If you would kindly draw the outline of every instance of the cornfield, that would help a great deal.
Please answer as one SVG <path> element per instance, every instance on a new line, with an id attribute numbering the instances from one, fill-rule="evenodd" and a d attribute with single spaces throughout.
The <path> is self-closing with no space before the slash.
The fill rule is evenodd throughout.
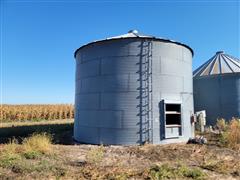
<path id="1" fill-rule="evenodd" d="M 69 119 L 75 118 L 74 117 L 74 106 L 70 104 L 66 104 L 46 105 L 34 105 L 28 104 L 30 105 L 1 105 L 0 110 L 0 118 L 1 122 L 20 121 L 26 121 L 31 120 L 29 121 L 48 120 Z"/>

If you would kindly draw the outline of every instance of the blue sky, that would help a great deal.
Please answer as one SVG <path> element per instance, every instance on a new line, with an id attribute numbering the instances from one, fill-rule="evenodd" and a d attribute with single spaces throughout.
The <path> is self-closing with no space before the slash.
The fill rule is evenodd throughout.
<path id="1" fill-rule="evenodd" d="M 236 57 L 240 58 L 240 5 L 239 1 L 212 1 L 211 3 L 206 1 L 171 1 L 171 3 L 164 1 L 126 1 L 122 2 L 108 1 L 101 2 L 97 1 L 26 1 L 1 0 L 1 6 L 1 102 L 10 104 L 43 103 L 74 103 L 75 61 L 73 55 L 74 51 L 82 45 L 90 41 L 126 33 L 129 29 L 136 29 L 141 33 L 175 40 L 187 44 L 194 50 L 195 54 L 193 60 L 193 69 L 194 69 L 212 56 L 217 50 L 222 50 Z"/>

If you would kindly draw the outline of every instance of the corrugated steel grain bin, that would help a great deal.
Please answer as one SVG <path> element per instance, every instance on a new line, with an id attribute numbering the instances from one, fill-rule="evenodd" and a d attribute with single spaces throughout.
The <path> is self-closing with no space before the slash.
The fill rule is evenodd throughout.
<path id="1" fill-rule="evenodd" d="M 185 141 L 192 136 L 192 127 L 190 118 L 193 113 L 192 72 L 192 60 L 193 52 L 191 48 L 183 44 L 169 40 L 142 35 L 140 35 L 135 29 L 126 34 L 119 36 L 93 42 L 85 45 L 76 50 L 75 54 L 76 62 L 76 83 L 75 108 L 74 139 L 79 142 L 95 144 L 141 144 L 148 142 L 156 144 Z"/>
<path id="2" fill-rule="evenodd" d="M 196 111 L 206 110 L 207 125 L 215 125 L 218 118 L 223 118 L 229 120 L 233 117 L 240 117 L 240 61 L 232 56 L 226 54 L 222 51 L 219 51 L 209 60 L 193 72 L 194 102 L 194 107 Z"/>

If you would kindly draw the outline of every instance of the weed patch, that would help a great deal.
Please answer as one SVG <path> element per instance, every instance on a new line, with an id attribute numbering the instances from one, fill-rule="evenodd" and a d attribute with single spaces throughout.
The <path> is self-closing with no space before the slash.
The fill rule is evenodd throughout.
<path id="1" fill-rule="evenodd" d="M 226 119 L 218 119 L 216 124 L 216 128 L 220 131 L 226 131 L 227 127 L 228 126 L 226 121 L 224 120 Z"/>
<path id="2" fill-rule="evenodd" d="M 220 136 L 220 140 L 221 144 L 225 146 L 230 148 L 239 150 L 240 148 L 240 119 L 232 119 L 226 126 Z M 224 124 L 223 122 L 221 123 Z M 221 120 L 223 121 L 225 120 Z"/>
<path id="3" fill-rule="evenodd" d="M 91 163 L 96 164 L 102 161 L 102 160 L 104 156 L 104 147 L 102 146 L 99 147 L 94 149 L 92 149 L 87 153 L 86 157 L 87 161 Z"/>
<path id="4" fill-rule="evenodd" d="M 43 159 L 49 158 L 49 156 L 48 156 L 52 151 L 51 136 L 48 135 L 44 133 L 45 134 L 33 134 L 31 137 L 24 139 L 22 144 L 20 144 L 14 139 L 9 142 L 9 143 L 4 145 L 0 152 L 0 167 L 10 169 L 12 172 L 17 173 L 21 173 L 42 172 L 47 172 L 49 171 L 57 174 L 60 171 L 56 170 L 60 168 L 53 163 L 49 163 L 51 162 Z M 36 161 L 32 161 L 35 159 L 40 159 Z M 63 174 L 65 173 L 59 173 L 61 174 L 59 175 Z"/>
<path id="5" fill-rule="evenodd" d="M 42 154 L 40 152 L 36 151 L 26 151 L 28 152 L 24 152 L 23 155 L 26 159 L 35 159 L 39 158 Z"/>
<path id="6" fill-rule="evenodd" d="M 50 146 L 52 146 L 51 142 L 52 140 L 51 136 L 45 133 L 41 133 L 43 134 L 35 134 L 28 138 L 24 139 L 23 144 L 22 144 L 25 154 L 28 154 L 28 156 L 35 156 L 40 153 L 45 154 L 51 153 L 52 147 Z"/>
<path id="7" fill-rule="evenodd" d="M 160 166 L 158 165 L 156 165 L 151 168 L 150 169 L 148 174 L 150 179 L 156 180 L 167 179 L 168 179 L 187 178 L 199 180 L 204 179 L 206 179 L 206 174 L 199 169 L 197 168 L 190 168 L 186 166 L 182 165 L 177 165 L 176 167 L 168 165 L 169 164 L 164 164 Z"/>
<path id="8" fill-rule="evenodd" d="M 202 168 L 207 170 L 216 172 L 222 174 L 232 174 L 236 176 L 238 176 L 240 165 L 239 163 L 234 163 L 233 161 L 229 161 L 220 159 L 218 159 L 215 157 L 210 157 L 212 158 L 205 159 L 200 166 Z"/>
<path id="9" fill-rule="evenodd" d="M 13 166 L 16 162 L 21 161 L 22 159 L 21 155 L 18 153 L 21 152 L 20 146 L 18 145 L 16 140 L 14 139 L 12 140 L 7 144 L 4 147 L 1 151 L 0 154 L 0 166 L 6 168 Z"/>
<path id="10" fill-rule="evenodd" d="M 17 162 L 21 162 L 22 158 L 20 155 L 16 154 L 9 153 L 11 154 L 1 154 L 0 161 L 0 166 L 4 168 L 8 168 L 14 166 Z"/>

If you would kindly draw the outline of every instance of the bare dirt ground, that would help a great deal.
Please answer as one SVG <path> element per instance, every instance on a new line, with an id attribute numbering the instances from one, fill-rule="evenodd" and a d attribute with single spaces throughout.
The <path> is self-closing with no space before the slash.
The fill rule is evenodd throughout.
<path id="1" fill-rule="evenodd" d="M 54 155 L 50 156 L 42 157 L 38 159 L 30 160 L 26 163 L 40 164 L 46 160 L 46 167 L 40 167 L 32 170 L 27 167 L 22 168 L 17 167 L 5 168 L 0 168 L 0 179 L 224 179 L 240 179 L 240 153 L 229 149 L 211 145 L 176 144 L 171 144 L 169 145 L 155 145 L 133 146 L 106 146 L 106 147 L 91 145 L 53 145 Z M 202 177 L 196 177 L 192 176 L 186 177 L 177 177 L 169 175 L 157 176 L 152 176 L 149 174 L 149 170 L 156 165 L 160 166 L 167 163 L 171 168 L 177 166 L 180 164 L 190 168 L 199 168 L 205 175 Z"/>
<path id="2" fill-rule="evenodd" d="M 204 145 L 188 144 L 184 144 L 152 145 L 148 144 L 141 146 L 103 146 L 78 144 L 74 145 L 70 140 L 73 132 L 69 130 L 70 126 L 64 127 L 66 131 L 62 131 L 63 127 L 59 128 L 62 132 L 54 135 L 54 144 L 52 146 L 52 154 L 48 155 L 43 155 L 32 158 L 11 159 L 8 158 L 6 162 L 0 162 L 0 179 L 88 179 L 134 179 L 138 180 L 145 179 L 205 179 L 223 180 L 232 179 L 240 180 L 240 151 L 223 147 L 219 144 L 217 136 L 209 133 L 205 135 L 208 139 L 208 143 Z M 5 144 L 0 144 L 0 152 L 4 148 Z M 64 142 L 63 139 L 68 142 L 58 144 L 58 142 Z"/>
<path id="3" fill-rule="evenodd" d="M 88 145 L 64 146 L 56 146 L 56 152 L 60 155 L 64 155 L 66 162 L 74 173 L 74 175 L 67 178 L 97 179 L 100 178 L 106 179 L 104 178 L 114 179 L 114 177 L 120 177 L 126 175 L 126 179 L 149 179 L 149 177 L 145 174 L 147 169 L 151 168 L 154 165 L 168 164 L 174 166 L 177 164 L 183 164 L 189 167 L 196 167 L 203 170 L 206 174 L 205 179 L 240 179 L 240 153 L 229 149 L 208 145 L 173 144 L 168 145 L 150 145 L 126 147 L 120 146 L 113 146 L 103 147 L 104 155 L 97 163 L 89 163 L 88 153 L 99 147 Z"/>

